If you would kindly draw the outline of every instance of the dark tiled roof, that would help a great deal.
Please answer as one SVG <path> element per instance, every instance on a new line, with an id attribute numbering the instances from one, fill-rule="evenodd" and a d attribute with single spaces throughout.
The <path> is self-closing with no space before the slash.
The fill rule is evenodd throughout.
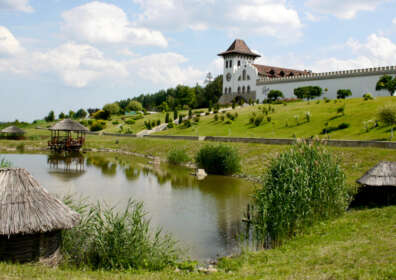
<path id="1" fill-rule="evenodd" d="M 369 186 L 392 186 L 396 187 L 396 162 L 381 162 L 367 172 L 359 179 L 357 181 L 359 184 Z"/>
<path id="2" fill-rule="evenodd" d="M 251 56 L 256 57 L 260 57 L 260 55 L 253 53 L 246 44 L 243 40 L 237 39 L 236 39 L 226 51 L 218 54 L 220 56 L 224 56 L 230 54 L 239 54 Z"/>
<path id="3" fill-rule="evenodd" d="M 263 76 L 271 78 L 277 78 L 290 76 L 294 76 L 307 75 L 312 73 L 306 70 L 300 70 L 285 68 L 263 65 L 253 64 L 257 69 L 260 76 Z"/>

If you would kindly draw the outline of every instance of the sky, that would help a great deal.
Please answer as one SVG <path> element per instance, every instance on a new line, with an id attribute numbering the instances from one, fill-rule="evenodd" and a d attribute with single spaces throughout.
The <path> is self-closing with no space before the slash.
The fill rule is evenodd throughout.
<path id="1" fill-rule="evenodd" d="M 381 66 L 396 65 L 396 0 L 164 0 L 121 0 L 117 1 L 53 0 L 0 0 L 0 121 L 30 121 L 43 118 L 51 109 L 57 114 L 73 109 L 101 107 L 107 103 L 184 84 L 189 85 L 202 84 L 208 71 L 215 75 L 222 74 L 223 62 L 218 53 L 227 49 L 235 38 L 243 39 L 253 51 L 262 55 L 256 63 L 321 72 Z"/>

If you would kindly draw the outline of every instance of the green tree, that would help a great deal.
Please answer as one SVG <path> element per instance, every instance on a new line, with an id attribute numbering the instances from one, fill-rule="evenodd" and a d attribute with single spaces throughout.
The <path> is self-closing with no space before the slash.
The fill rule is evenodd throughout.
<path id="1" fill-rule="evenodd" d="M 321 88 L 317 86 L 306 86 L 304 87 L 295 88 L 294 90 L 294 94 L 297 98 L 302 99 L 306 99 L 308 100 L 313 99 L 316 97 L 320 97 L 322 94 L 322 88 Z"/>
<path id="2" fill-rule="evenodd" d="M 58 116 L 59 119 L 65 119 L 66 117 L 66 116 L 62 111 Z"/>
<path id="3" fill-rule="evenodd" d="M 351 96 L 352 94 L 351 90 L 349 89 L 339 89 L 337 92 L 337 99 L 345 99 L 347 97 Z"/>
<path id="4" fill-rule="evenodd" d="M 116 102 L 114 103 L 110 103 L 103 106 L 103 110 L 108 112 L 110 114 L 118 114 L 120 111 L 120 106 Z"/>
<path id="5" fill-rule="evenodd" d="M 271 90 L 268 94 L 268 96 L 267 96 L 270 101 L 275 101 L 279 99 L 279 98 L 283 98 L 284 97 L 283 93 L 279 90 Z"/>
<path id="6" fill-rule="evenodd" d="M 80 109 L 75 113 L 75 117 L 78 118 L 82 119 L 86 117 L 87 116 L 87 112 L 83 109 L 82 108 Z"/>
<path id="7" fill-rule="evenodd" d="M 143 107 L 141 103 L 137 101 L 133 100 L 131 101 L 130 101 L 127 107 L 127 110 L 134 111 L 143 111 Z"/>
<path id="8" fill-rule="evenodd" d="M 393 138 L 393 128 L 396 124 L 396 106 L 394 105 L 392 106 L 387 106 L 381 109 L 378 114 L 379 120 L 387 126 L 391 126 L 391 141 Z"/>
<path id="9" fill-rule="evenodd" d="M 384 89 L 389 91 L 390 96 L 394 96 L 393 95 L 396 90 L 396 77 L 392 78 L 392 76 L 388 75 L 383 75 L 379 80 L 376 85 L 376 90 L 382 90 Z"/>
<path id="10" fill-rule="evenodd" d="M 49 113 L 44 119 L 46 122 L 53 122 L 55 120 L 55 116 L 54 111 L 51 110 Z"/>

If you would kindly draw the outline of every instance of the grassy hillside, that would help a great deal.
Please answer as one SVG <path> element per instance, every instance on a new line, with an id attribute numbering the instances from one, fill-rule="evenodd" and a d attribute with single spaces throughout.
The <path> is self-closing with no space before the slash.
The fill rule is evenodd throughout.
<path id="1" fill-rule="evenodd" d="M 270 105 L 276 110 L 268 115 L 272 119 L 268 122 L 266 114 L 263 114 L 264 120 L 262 124 L 258 127 L 248 122 L 253 112 L 257 115 L 262 114 L 262 108 L 270 106 L 268 105 L 258 105 L 239 108 L 232 111 L 238 113 L 239 116 L 229 124 L 225 124 L 227 119 L 226 114 L 219 114 L 219 120 L 215 121 L 213 115 L 201 117 L 198 124 L 194 124 L 189 128 L 185 128 L 181 126 L 157 133 L 167 135 L 188 135 L 211 136 L 257 137 L 276 138 L 309 137 L 318 135 L 321 137 L 328 137 L 332 139 L 377 140 L 388 140 L 390 136 L 390 127 L 374 127 L 378 112 L 383 106 L 392 104 L 396 105 L 396 97 L 379 97 L 373 100 L 364 101 L 363 98 L 356 98 L 344 100 L 332 100 L 327 103 L 323 100 L 317 101 L 289 103 L 286 105 Z M 334 131 L 326 135 L 320 135 L 321 131 L 326 127 L 336 127 L 342 123 L 350 124 L 348 128 Z M 344 114 L 336 112 L 345 105 Z M 305 116 L 308 111 L 310 115 L 310 120 L 308 123 Z M 368 122 L 368 132 L 363 122 Z M 220 115 L 224 115 L 225 121 L 220 120 Z"/>
<path id="2" fill-rule="evenodd" d="M 68 268 L 49 268 L 38 265 L 15 265 L 0 263 L 0 274 L 7 279 L 396 279 L 396 228 L 394 222 L 396 218 L 396 206 L 378 209 L 351 211 L 336 220 L 324 222 L 313 227 L 304 234 L 289 241 L 279 248 L 252 253 L 246 253 L 239 257 L 232 259 L 226 259 L 220 262 L 218 273 L 206 274 L 195 272 L 176 272 L 172 269 L 159 272 L 121 272 L 81 271 Z"/>

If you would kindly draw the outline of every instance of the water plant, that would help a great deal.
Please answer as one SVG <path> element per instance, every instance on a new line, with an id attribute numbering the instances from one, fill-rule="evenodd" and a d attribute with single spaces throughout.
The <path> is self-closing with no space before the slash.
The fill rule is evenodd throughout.
<path id="1" fill-rule="evenodd" d="M 172 164 L 177 165 L 183 164 L 189 161 L 190 161 L 190 157 L 189 157 L 184 149 L 183 149 L 176 148 L 169 151 L 167 157 L 168 162 Z"/>
<path id="2" fill-rule="evenodd" d="M 221 144 L 219 145 L 206 145 L 200 149 L 196 155 L 195 160 L 199 168 L 204 168 L 207 173 L 211 174 L 215 174 L 228 175 L 238 172 L 240 169 L 240 158 L 236 149 L 226 145 Z"/>
<path id="3" fill-rule="evenodd" d="M 143 269 L 154 270 L 159 270 L 170 265 L 174 265 L 178 257 L 178 252 L 175 241 L 168 235 L 164 235 L 160 229 L 153 230 L 150 226 L 150 222 L 146 217 L 146 213 L 143 208 L 143 203 L 132 200 L 129 200 L 124 211 L 119 211 L 115 208 L 105 207 L 99 203 L 93 205 L 88 203 L 84 200 L 74 200 L 70 195 L 64 199 L 65 203 L 75 210 L 80 213 L 82 219 L 80 225 L 70 230 L 67 230 L 62 233 L 62 249 L 66 264 L 77 267 L 83 268 L 113 270 Z"/>
<path id="4" fill-rule="evenodd" d="M 268 169 L 264 175 L 262 187 L 256 190 L 253 196 L 253 204 L 254 208 L 252 219 L 256 236 L 259 241 L 264 242 L 270 240 L 271 245 L 278 245 L 285 239 L 292 236 L 317 222 L 337 216 L 343 213 L 347 208 L 349 201 L 345 176 L 338 161 L 322 146 L 318 142 L 308 143 L 299 140 L 292 148 L 282 153 L 276 158 L 272 160 Z"/>
<path id="5" fill-rule="evenodd" d="M 0 168 L 4 168 L 11 167 L 11 162 L 7 160 L 4 158 L 0 158 Z"/>

